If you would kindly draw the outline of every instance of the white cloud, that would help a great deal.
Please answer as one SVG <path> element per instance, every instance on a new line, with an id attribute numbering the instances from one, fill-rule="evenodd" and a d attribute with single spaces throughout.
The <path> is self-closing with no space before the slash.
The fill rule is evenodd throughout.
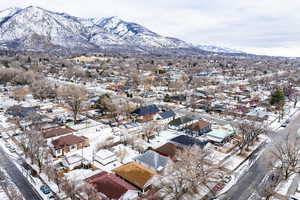
<path id="1" fill-rule="evenodd" d="M 133 21 L 143 25 L 154 31 L 167 36 L 178 37 L 186 41 L 196 44 L 211 44 L 232 47 L 255 53 L 261 53 L 271 55 L 300 56 L 300 51 L 295 47 L 300 46 L 300 17 L 299 13 L 300 5 L 300 0 L 198 0 L 122 0 L 84 0 L 86 1 L 74 0 L 1 0 L 0 9 L 4 9 L 12 6 L 23 7 L 31 5 L 39 6 L 53 11 L 66 12 L 72 15 L 83 17 L 91 17 L 118 16 L 123 19 L 129 21 Z"/>

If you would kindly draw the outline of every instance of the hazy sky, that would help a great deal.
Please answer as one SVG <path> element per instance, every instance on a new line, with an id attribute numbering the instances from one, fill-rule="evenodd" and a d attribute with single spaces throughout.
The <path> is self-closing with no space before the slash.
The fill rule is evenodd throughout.
<path id="1" fill-rule="evenodd" d="M 193 44 L 207 44 L 223 46 L 234 48 L 252 53 L 271 55 L 296 56 L 300 56 L 300 0 L 26 0 L 1 0 L 0 11 L 9 7 L 25 7 L 30 5 L 39 6 L 49 10 L 68 13 L 68 14 L 80 17 L 99 17 L 118 16 L 124 20 L 138 23 L 145 26 L 151 30 L 160 34 L 167 36 L 177 37 Z"/>

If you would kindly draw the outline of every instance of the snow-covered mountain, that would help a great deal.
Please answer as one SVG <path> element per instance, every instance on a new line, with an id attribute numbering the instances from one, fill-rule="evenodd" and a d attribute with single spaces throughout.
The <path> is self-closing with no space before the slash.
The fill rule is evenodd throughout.
<path id="1" fill-rule="evenodd" d="M 147 51 L 151 52 L 156 51 L 162 52 L 168 49 L 172 55 L 176 51 L 184 51 L 188 54 L 193 53 L 205 53 L 205 51 L 228 53 L 243 53 L 243 52 L 225 48 L 204 45 L 194 46 L 179 39 L 160 35 L 139 24 L 125 21 L 117 17 L 99 18 L 81 18 L 70 15 L 66 13 L 59 13 L 50 11 L 39 7 L 30 6 L 23 9 L 19 8 L 10 8 L 0 12 L 0 48 L 8 48 L 18 50 L 41 50 L 74 49 L 79 50 L 102 49 L 109 49 L 141 51 Z"/>
<path id="2" fill-rule="evenodd" d="M 241 54 L 245 54 L 245 52 L 229 48 L 216 46 L 208 45 L 198 45 L 197 48 L 201 49 L 201 50 L 213 52 L 220 53 L 228 53 Z"/>
<path id="3" fill-rule="evenodd" d="M 65 13 L 58 13 L 37 7 L 31 6 L 23 9 L 15 8 L 11 8 L 0 12 L 0 45 L 10 47 L 21 49 L 31 49 L 38 50 L 56 47 L 92 49 L 110 46 L 138 47 L 161 48 L 189 48 L 193 46 L 179 39 L 161 36 L 138 24 L 124 21 L 116 17 L 102 18 L 97 19 L 93 18 L 87 19 L 71 16 Z"/>

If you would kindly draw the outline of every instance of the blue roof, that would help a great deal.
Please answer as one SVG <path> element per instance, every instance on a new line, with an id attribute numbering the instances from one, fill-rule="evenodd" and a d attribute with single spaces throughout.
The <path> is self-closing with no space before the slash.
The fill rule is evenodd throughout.
<path id="1" fill-rule="evenodd" d="M 149 166 L 154 168 L 155 170 L 160 171 L 165 167 L 168 161 L 168 158 L 160 155 L 160 154 L 154 151 L 150 150 L 136 157 L 134 160 L 138 160 L 143 163 L 140 164 L 146 164 L 145 168 L 146 167 L 150 167 Z"/>
<path id="2" fill-rule="evenodd" d="M 24 118 L 28 116 L 33 112 L 37 110 L 36 108 L 30 107 L 14 106 L 11 107 L 6 110 L 6 113 L 15 117 L 19 117 Z"/>
<path id="3" fill-rule="evenodd" d="M 179 136 L 178 136 L 170 140 L 170 141 L 178 144 L 181 145 L 190 147 L 191 146 L 196 145 L 202 148 L 206 145 L 207 142 L 204 142 L 192 137 L 185 135 L 181 135 Z"/>
<path id="4" fill-rule="evenodd" d="M 162 119 L 167 119 L 173 117 L 177 116 L 176 115 L 175 112 L 172 111 L 172 110 L 168 110 L 170 111 L 167 111 L 160 113 L 159 114 Z"/>
<path id="5" fill-rule="evenodd" d="M 145 115 L 157 113 L 159 112 L 159 108 L 155 105 L 154 104 L 152 105 L 141 107 L 132 112 L 132 113 L 136 114 L 140 116 L 144 116 Z"/>

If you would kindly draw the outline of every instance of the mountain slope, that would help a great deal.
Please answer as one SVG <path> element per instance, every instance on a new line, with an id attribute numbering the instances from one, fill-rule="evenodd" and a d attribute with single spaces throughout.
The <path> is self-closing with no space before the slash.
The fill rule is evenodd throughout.
<path id="1" fill-rule="evenodd" d="M 113 49 L 125 51 L 152 52 L 158 52 L 169 51 L 172 55 L 175 51 L 184 52 L 187 54 L 193 53 L 198 54 L 204 53 L 209 54 L 205 51 L 224 53 L 244 53 L 244 52 L 233 50 L 232 49 L 205 45 L 194 46 L 176 38 L 162 36 L 136 23 L 127 22 L 117 17 L 99 18 L 80 18 L 64 13 L 53 12 L 39 7 L 30 6 L 23 9 L 19 8 L 10 8 L 0 12 L 0 48 L 19 50 L 48 51 L 65 49 L 74 50 L 95 50 L 104 49 L 106 50 Z"/>
<path id="2" fill-rule="evenodd" d="M 87 47 L 91 47 L 93 46 L 88 44 L 84 35 L 87 34 L 83 25 L 79 22 L 71 18 L 68 18 L 60 14 L 48 11 L 41 8 L 31 6 L 24 9 L 18 11 L 10 16 L 7 16 L 5 20 L 1 22 L 0 31 L 0 36 L 1 42 L 14 42 L 19 43 L 19 45 L 25 48 L 36 48 L 35 43 L 39 38 L 44 38 L 43 41 L 53 45 L 57 45 L 69 48 L 74 48 L 78 46 Z"/>
<path id="3" fill-rule="evenodd" d="M 237 54 L 245 54 L 245 52 L 229 48 L 216 46 L 208 45 L 198 45 L 197 48 L 198 48 L 205 51 L 220 53 L 224 53 Z"/>
<path id="4" fill-rule="evenodd" d="M 46 47 L 50 47 L 59 46 L 67 48 L 82 48 L 89 49 L 114 45 L 127 47 L 130 46 L 137 46 L 153 48 L 188 48 L 192 46 L 181 40 L 162 36 L 153 32 L 142 26 L 135 23 L 126 22 L 116 17 L 93 19 L 87 19 L 79 18 L 63 13 L 52 12 L 38 7 L 31 6 L 23 9 L 14 8 L 5 10 L 0 12 L 0 44 L 5 45 L 9 47 L 13 45 L 14 48 L 28 49 L 42 49 Z"/>

